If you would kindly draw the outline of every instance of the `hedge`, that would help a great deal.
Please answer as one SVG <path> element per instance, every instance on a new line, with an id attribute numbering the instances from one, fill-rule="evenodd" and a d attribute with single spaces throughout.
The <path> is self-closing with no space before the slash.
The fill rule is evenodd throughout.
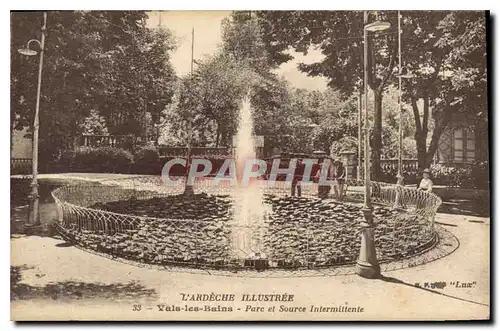
<path id="1" fill-rule="evenodd" d="M 137 150 L 134 156 L 134 173 L 140 174 L 144 174 L 159 175 L 161 172 L 163 165 L 160 159 L 159 153 L 157 148 L 147 146 L 149 147 L 143 147 Z"/>
<path id="2" fill-rule="evenodd" d="M 456 167 L 437 164 L 430 167 L 432 181 L 438 185 L 444 185 L 452 187 L 456 187 L 470 189 L 476 189 L 489 190 L 489 164 L 486 162 L 479 162 L 468 165 L 464 167 Z"/>
<path id="3" fill-rule="evenodd" d="M 489 169 L 488 162 L 478 162 L 462 167 L 449 166 L 440 164 L 435 164 L 430 167 L 432 181 L 434 185 L 442 185 L 450 187 L 456 187 L 470 189 L 489 189 Z M 422 174 L 420 171 L 416 172 L 403 172 L 404 180 L 405 185 L 418 184 L 422 178 Z M 391 169 L 391 170 L 382 171 L 380 181 L 392 183 L 396 183 L 396 179 L 397 169 Z"/>
<path id="4" fill-rule="evenodd" d="M 134 162 L 133 154 L 123 148 L 107 147 L 99 147 L 95 148 L 87 147 L 77 148 L 75 151 L 66 151 L 62 153 L 60 160 L 60 165 L 68 169 L 68 171 L 81 172 L 93 172 L 116 173 L 130 173 Z"/>

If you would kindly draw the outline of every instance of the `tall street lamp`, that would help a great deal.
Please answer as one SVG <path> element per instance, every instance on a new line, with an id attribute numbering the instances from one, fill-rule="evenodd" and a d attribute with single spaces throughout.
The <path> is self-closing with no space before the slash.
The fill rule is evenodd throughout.
<path id="1" fill-rule="evenodd" d="M 193 187 L 194 183 L 189 183 L 188 179 L 189 179 L 188 173 L 191 165 L 192 143 L 194 120 L 193 118 L 194 114 L 191 114 L 190 119 L 189 117 L 188 140 L 187 152 L 186 159 L 187 157 L 186 164 L 186 184 L 184 190 L 184 195 L 194 195 L 194 189 Z M 194 66 L 195 62 L 194 57 L 194 45 L 195 31 L 193 26 L 192 28 L 192 34 L 191 57 L 191 69 L 190 74 L 193 75 Z"/>
<path id="2" fill-rule="evenodd" d="M 364 177 L 365 181 L 364 204 L 362 211 L 364 219 L 361 225 L 362 230 L 361 245 L 358 259 L 356 265 L 356 273 L 360 276 L 366 278 L 378 278 L 380 275 L 380 267 L 376 255 L 374 236 L 374 227 L 371 200 L 370 155 L 368 128 L 368 81 L 369 77 L 368 66 L 368 33 L 371 32 L 383 31 L 390 28 L 390 23 L 386 22 L 376 21 L 368 24 L 368 12 L 364 11 L 364 16 L 364 97 L 364 113 L 365 117 L 364 128 Z"/>
<path id="3" fill-rule="evenodd" d="M 414 76 L 407 71 L 403 72 L 404 67 L 402 65 L 402 57 L 401 53 L 402 35 L 401 20 L 402 16 L 398 10 L 398 12 L 398 70 L 398 95 L 399 117 L 398 142 L 398 162 L 397 185 L 403 185 L 404 179 L 403 175 L 402 166 L 403 132 L 403 120 L 402 97 L 402 78 L 406 78 L 408 79 Z"/>
<path id="4" fill-rule="evenodd" d="M 359 93 L 357 100 L 358 102 L 358 138 L 357 145 L 358 149 L 357 156 L 357 164 L 356 179 L 358 182 L 361 181 L 361 172 L 362 168 L 361 164 L 362 160 L 362 143 L 363 145 L 362 138 L 362 122 L 363 104 L 362 91 L 360 88 Z M 358 92 L 357 89 L 356 92 Z"/>
<path id="5" fill-rule="evenodd" d="M 30 202 L 29 211 L 29 219 L 27 227 L 40 226 L 40 221 L 38 215 L 39 199 L 37 175 L 38 175 L 38 157 L 39 123 L 39 112 L 41 88 L 43 61 L 46 27 L 47 13 L 43 12 L 43 24 L 41 30 L 41 40 L 32 39 L 28 41 L 26 48 L 20 49 L 17 51 L 20 53 L 27 56 L 33 56 L 38 54 L 35 50 L 30 49 L 30 44 L 34 42 L 38 43 L 40 47 L 40 55 L 38 77 L 38 81 L 36 103 L 33 130 L 32 162 L 32 175 L 31 192 L 29 198 Z"/>

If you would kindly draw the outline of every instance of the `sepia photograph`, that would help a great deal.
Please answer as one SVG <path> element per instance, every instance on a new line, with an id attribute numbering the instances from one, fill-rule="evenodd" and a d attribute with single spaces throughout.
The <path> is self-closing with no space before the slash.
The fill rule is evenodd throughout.
<path id="1" fill-rule="evenodd" d="M 490 218 L 490 79 L 488 73 L 491 14 L 485 10 L 395 10 L 235 10 L 231 11 L 119 10 L 10 11 L 10 320 L 21 321 L 487 321 L 491 319 Z"/>

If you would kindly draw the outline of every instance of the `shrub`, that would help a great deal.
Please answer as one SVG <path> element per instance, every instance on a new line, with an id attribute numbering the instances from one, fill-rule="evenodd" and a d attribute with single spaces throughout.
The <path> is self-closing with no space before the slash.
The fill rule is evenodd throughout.
<path id="1" fill-rule="evenodd" d="M 488 162 L 480 162 L 462 166 L 455 166 L 440 164 L 435 164 L 430 167 L 432 182 L 433 180 L 434 185 L 442 185 L 450 187 L 473 189 L 482 189 L 487 190 L 489 187 L 489 171 Z M 417 171 L 406 169 L 403 174 L 405 184 L 416 184 L 422 179 L 422 175 L 421 171 Z M 397 171 L 394 167 L 384 167 L 382 171 L 381 181 L 395 183 Z"/>
<path id="2" fill-rule="evenodd" d="M 133 160 L 133 155 L 125 149 L 112 147 L 101 147 L 93 148 L 87 147 L 77 148 L 70 158 L 70 167 L 71 171 L 86 172 L 98 172 L 121 173 L 128 173 L 132 170 Z"/>
<path id="3" fill-rule="evenodd" d="M 57 172 L 64 172 L 71 171 L 71 170 L 73 166 L 73 161 L 75 157 L 76 151 L 72 150 L 65 150 L 61 152 L 57 161 L 52 164 L 52 171 Z"/>
<path id="4" fill-rule="evenodd" d="M 159 175 L 161 172 L 163 164 L 161 162 L 158 150 L 156 147 L 150 146 L 146 146 L 148 147 L 143 147 L 137 150 L 134 157 L 134 165 L 135 173 L 142 174 L 146 174 Z"/>
<path id="5" fill-rule="evenodd" d="M 462 167 L 448 166 L 439 164 L 435 164 L 430 168 L 432 179 L 435 185 L 445 185 L 451 187 L 471 188 L 471 175 L 469 167 Z"/>
<path id="6" fill-rule="evenodd" d="M 379 181 L 396 184 L 397 180 L 397 173 L 398 173 L 397 169 L 382 169 L 381 173 L 381 177 Z M 417 171 L 409 170 L 403 170 L 403 172 L 404 184 L 407 185 L 416 184 L 419 180 Z"/>
<path id="7" fill-rule="evenodd" d="M 488 190 L 490 188 L 489 181 L 489 165 L 487 161 L 483 161 L 485 162 L 479 162 L 474 164 L 471 171 L 472 178 L 474 179 L 473 183 L 475 188 L 480 189 Z"/>
<path id="8" fill-rule="evenodd" d="M 432 177 L 434 184 L 441 185 L 445 185 L 450 187 L 454 187 L 474 189 L 488 189 L 489 185 L 489 169 L 488 162 L 479 162 L 477 163 L 470 164 L 464 167 L 459 167 L 436 164 L 430 167 Z"/>
<path id="9" fill-rule="evenodd" d="M 11 207 L 18 206 L 27 205 L 29 202 L 28 197 L 31 192 L 31 188 L 30 185 L 32 181 L 31 177 L 19 178 L 13 178 L 11 177 L 10 181 L 11 203 Z"/>

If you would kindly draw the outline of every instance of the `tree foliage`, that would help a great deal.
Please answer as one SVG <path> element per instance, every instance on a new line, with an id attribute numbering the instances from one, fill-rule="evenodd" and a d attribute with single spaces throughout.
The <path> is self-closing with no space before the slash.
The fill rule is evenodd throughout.
<path id="1" fill-rule="evenodd" d="M 486 118 L 487 113 L 486 74 L 486 48 L 485 17 L 483 12 L 454 11 L 452 12 L 430 12 L 425 15 L 416 15 L 413 11 L 405 15 L 404 24 L 405 29 L 408 33 L 403 54 L 408 69 L 414 73 L 414 78 L 404 81 L 404 99 L 410 103 L 415 121 L 415 137 L 420 168 L 429 167 L 438 146 L 439 138 L 453 118 L 462 115 L 470 119 Z M 431 118 L 434 128 L 431 132 L 429 125 Z M 428 136 L 432 131 L 432 137 L 428 144 Z M 423 100 L 420 106 L 418 100 Z"/>
<path id="2" fill-rule="evenodd" d="M 338 153 L 345 150 L 357 150 L 358 102 L 355 96 L 347 98 L 341 90 L 311 91 L 293 88 L 288 82 L 272 73 L 273 63 L 266 50 L 261 25 L 262 18 L 245 12 L 235 12 L 231 17 L 223 22 L 223 42 L 219 53 L 215 56 L 199 61 L 193 75 L 184 78 L 179 95 L 179 106 L 177 110 L 172 109 L 172 122 L 180 123 L 171 131 L 179 133 L 184 129 L 183 136 L 186 144 L 189 137 L 197 144 L 220 146 L 227 146 L 236 129 L 239 103 L 244 91 L 251 90 L 251 100 L 256 134 L 266 136 L 266 141 L 287 151 L 302 152 L 311 152 L 317 148 L 330 152 Z M 397 147 L 398 112 L 397 93 L 391 89 L 390 97 L 384 103 L 384 107 L 388 107 L 388 115 L 383 121 L 390 129 L 384 131 L 383 137 L 384 145 L 383 152 L 393 157 Z M 405 128 L 405 136 L 414 133 L 408 124 Z M 189 125 L 193 125 L 192 134 L 188 133 Z"/>
<path id="3" fill-rule="evenodd" d="M 83 134 L 94 135 L 104 135 L 108 134 L 108 131 L 105 118 L 101 116 L 99 112 L 93 109 L 92 109 L 87 117 L 84 118 L 80 123 L 80 129 Z"/>
<path id="4" fill-rule="evenodd" d="M 259 25 L 255 17 L 245 12 L 235 12 L 232 16 L 222 21 L 222 42 L 217 53 L 202 60 L 196 60 L 197 64 L 193 73 L 183 78 L 178 93 L 178 107 L 169 110 L 172 120 L 180 124 L 172 124 L 169 130 L 175 134 L 182 145 L 190 143 L 211 146 L 230 146 L 238 124 L 239 108 L 244 97 L 250 95 L 255 125 L 255 134 L 260 135 L 286 134 L 289 109 L 288 84 L 271 72 L 272 66 L 269 62 Z"/>
<path id="5" fill-rule="evenodd" d="M 222 37 L 221 52 L 232 57 L 237 61 L 245 63 L 258 73 L 265 76 L 269 74 L 269 70 L 275 66 L 269 56 L 266 45 L 263 38 L 263 33 L 259 18 L 250 12 L 240 11 L 235 11 L 230 17 L 223 19 L 221 25 Z"/>
<path id="6" fill-rule="evenodd" d="M 415 136 L 420 168 L 428 167 L 437 148 L 440 136 L 454 115 L 461 113 L 472 115 L 480 114 L 484 119 L 486 111 L 486 55 L 485 16 L 483 12 L 460 11 L 402 11 L 402 53 L 403 63 L 416 77 L 403 82 L 404 98 L 411 106 L 415 123 Z M 320 63 L 300 64 L 299 69 L 310 75 L 328 77 L 330 86 L 340 91 L 346 97 L 361 86 L 363 70 L 363 11 L 280 11 L 280 12 L 258 12 L 267 50 L 274 63 L 279 64 L 292 59 L 287 50 L 292 49 L 306 54 L 311 47 L 318 47 L 326 57 Z M 391 24 L 391 29 L 369 35 L 368 83 L 374 94 L 374 126 L 373 153 L 382 152 L 382 113 L 383 94 L 391 84 L 396 85 L 397 43 L 397 22 L 398 16 L 396 11 L 382 11 L 377 13 L 378 18 Z M 431 117 L 434 127 L 429 147 L 427 137 L 430 132 Z"/>
<path id="7" fill-rule="evenodd" d="M 262 23 L 265 38 L 270 46 L 268 50 L 273 60 L 277 63 L 291 59 L 286 54 L 290 48 L 306 54 L 312 46 L 320 50 L 325 56 L 323 60 L 317 63 L 299 65 L 299 69 L 311 76 L 323 76 L 329 79 L 329 86 L 341 92 L 344 98 L 348 97 L 356 90 L 361 89 L 363 74 L 363 36 L 364 16 L 362 11 L 284 11 L 276 12 L 264 11 L 258 13 Z M 396 61 L 397 52 L 397 37 L 393 29 L 388 32 L 368 33 L 368 83 L 374 94 L 374 131 L 372 137 L 372 152 L 375 176 L 380 172 L 380 155 L 382 147 L 382 96 L 390 81 Z M 379 18 L 390 22 L 393 27 L 397 19 L 395 12 L 388 11 L 378 13 Z M 374 18 L 370 14 L 367 22 L 372 22 Z"/>
<path id="8" fill-rule="evenodd" d="M 204 145 L 209 144 L 227 146 L 236 132 L 238 117 L 238 111 L 242 98 L 248 93 L 254 77 L 253 72 L 235 59 L 224 54 L 219 54 L 199 62 L 196 70 L 190 75 L 183 78 L 179 93 L 178 115 L 181 123 L 185 128 L 191 129 L 195 139 L 195 143 Z"/>
<path id="9" fill-rule="evenodd" d="M 165 30 L 152 31 L 145 26 L 146 13 L 141 11 L 50 11 L 47 16 L 47 22 L 40 109 L 40 134 L 41 154 L 50 158 L 60 150 L 72 147 L 74 140 L 81 132 L 81 121 L 89 115 L 93 108 L 105 118 L 110 133 L 116 134 L 129 133 L 139 135 L 143 132 L 143 120 L 147 118 L 145 113 L 150 113 L 154 122 L 158 122 L 163 109 L 172 97 L 172 82 L 176 80 L 168 52 L 174 47 L 170 33 Z M 25 47 L 29 39 L 40 39 L 42 22 L 42 12 L 13 12 L 11 18 L 11 128 L 31 127 L 33 122 L 38 68 L 38 57 L 27 57 L 18 53 L 17 49 Z M 39 50 L 34 42 L 29 47 Z"/>

